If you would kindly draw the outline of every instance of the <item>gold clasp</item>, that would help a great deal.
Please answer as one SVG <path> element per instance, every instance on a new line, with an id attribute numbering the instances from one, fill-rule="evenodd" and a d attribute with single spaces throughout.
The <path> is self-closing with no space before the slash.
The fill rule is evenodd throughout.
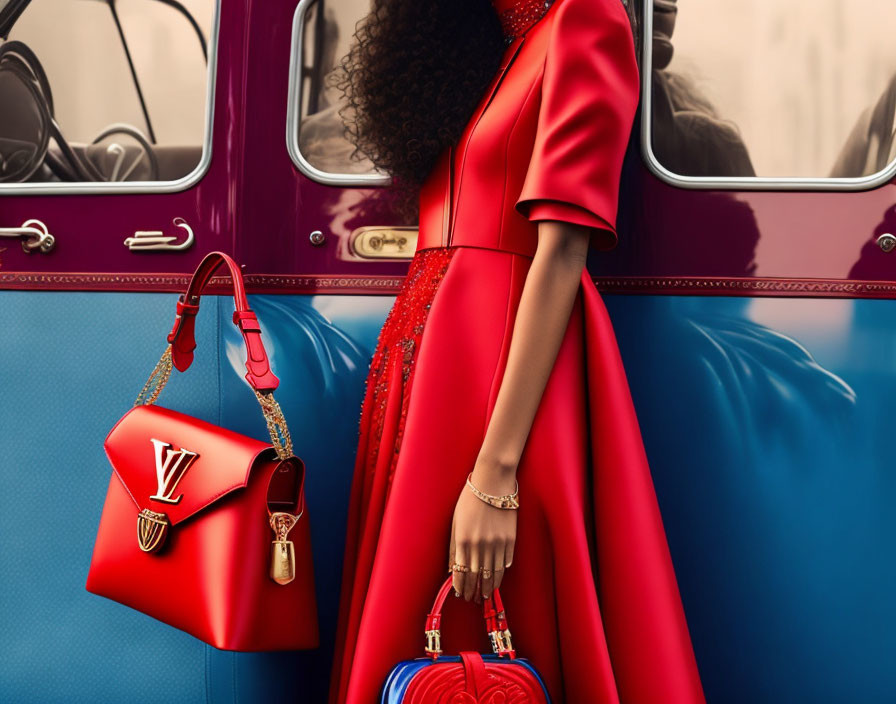
<path id="1" fill-rule="evenodd" d="M 426 640 L 426 645 L 424 649 L 426 653 L 435 656 L 442 653 L 440 637 L 440 629 L 425 630 Z"/>
<path id="2" fill-rule="evenodd" d="M 142 509 L 138 515 L 138 543 L 141 551 L 149 553 L 158 551 L 165 544 L 170 525 L 170 521 L 166 514 L 152 511 L 148 509 Z"/>
<path id="3" fill-rule="evenodd" d="M 489 631 L 489 634 L 493 650 L 497 654 L 501 654 L 513 651 L 510 629 L 504 629 L 502 630 Z"/>
<path id="4" fill-rule="evenodd" d="M 272 541 L 271 552 L 270 575 L 272 580 L 281 585 L 287 584 L 295 579 L 295 553 L 293 541 L 287 540 L 287 535 L 298 522 L 299 516 L 284 512 L 273 512 L 270 517 L 270 524 L 276 539 Z"/>

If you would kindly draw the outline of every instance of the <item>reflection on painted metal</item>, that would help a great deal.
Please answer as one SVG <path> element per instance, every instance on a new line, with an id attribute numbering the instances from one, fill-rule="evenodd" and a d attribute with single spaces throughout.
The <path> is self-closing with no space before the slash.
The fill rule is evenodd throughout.
<path id="1" fill-rule="evenodd" d="M 889 559 L 896 527 L 896 478 L 889 420 L 896 414 L 896 304 L 889 301 L 710 297 L 606 296 L 618 337 L 648 454 L 707 700 L 737 704 L 801 702 L 891 702 L 896 694 L 896 675 L 889 656 L 896 648 L 896 605 L 892 598 L 896 561 Z"/>

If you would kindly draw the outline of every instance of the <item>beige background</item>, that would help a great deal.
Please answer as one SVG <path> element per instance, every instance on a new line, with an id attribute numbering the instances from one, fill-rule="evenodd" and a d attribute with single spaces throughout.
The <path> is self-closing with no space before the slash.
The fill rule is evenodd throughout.
<path id="1" fill-rule="evenodd" d="M 676 51 L 668 69 L 690 75 L 723 116 L 736 121 L 759 176 L 826 176 L 860 111 L 877 100 L 896 68 L 896 42 L 892 39 L 896 21 L 896 0 L 678 0 L 678 15 L 672 41 Z"/>
<path id="2" fill-rule="evenodd" d="M 109 9 L 104 3 L 90 0 L 33 0 L 16 24 L 10 38 L 26 42 L 35 52 L 48 74 L 55 104 L 56 117 L 64 135 L 70 142 L 88 142 L 110 123 L 126 122 L 146 132 L 146 127 L 120 40 Z M 197 36 L 185 18 L 173 9 L 152 0 L 118 0 L 117 5 L 159 144 L 168 145 L 197 145 L 203 143 L 206 99 L 206 68 Z M 199 23 L 210 46 L 210 32 L 215 4 L 212 0 L 181 0 Z"/>

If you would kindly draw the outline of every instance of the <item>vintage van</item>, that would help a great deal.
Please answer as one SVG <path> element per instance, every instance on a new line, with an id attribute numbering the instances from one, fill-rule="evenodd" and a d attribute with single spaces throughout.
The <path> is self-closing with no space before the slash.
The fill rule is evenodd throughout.
<path id="1" fill-rule="evenodd" d="M 386 176 L 355 156 L 340 127 L 339 100 L 325 78 L 345 51 L 369 0 L 105 0 L 0 0 L 0 591 L 0 702 L 324 702 L 334 631 L 348 493 L 364 379 L 377 335 L 415 249 L 416 226 L 395 217 Z M 896 476 L 891 419 L 896 417 L 896 139 L 895 4 L 890 0 L 678 0 L 636 0 L 643 4 L 642 101 L 626 164 L 617 249 L 592 253 L 588 264 L 613 318 L 649 457 L 702 680 L 710 702 L 896 702 Z M 216 650 L 181 632 L 83 589 L 109 472 L 101 441 L 128 407 L 164 348 L 177 297 L 203 254 L 223 249 L 242 264 L 272 359 L 297 452 L 306 462 L 322 644 L 316 651 L 244 654 Z M 260 438 L 266 435 L 240 371 L 241 351 L 229 297 L 214 296 L 199 319 L 197 364 L 165 390 L 165 405 Z"/>

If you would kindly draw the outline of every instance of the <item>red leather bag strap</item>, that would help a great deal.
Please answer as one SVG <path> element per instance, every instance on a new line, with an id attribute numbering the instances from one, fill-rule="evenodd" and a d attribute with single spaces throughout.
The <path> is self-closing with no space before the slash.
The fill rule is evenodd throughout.
<path id="1" fill-rule="evenodd" d="M 256 317 L 248 304 L 244 283 L 239 267 L 233 259 L 223 252 L 213 251 L 204 257 L 198 266 L 185 293 L 177 300 L 177 313 L 174 325 L 167 339 L 169 344 L 135 401 L 135 406 L 154 403 L 170 377 L 172 367 L 184 372 L 192 364 L 195 346 L 195 317 L 198 312 L 201 294 L 210 281 L 214 273 L 222 264 L 226 264 L 231 274 L 235 307 L 233 322 L 241 331 L 247 351 L 246 378 L 254 391 L 265 417 L 272 443 L 280 460 L 294 457 L 292 443 L 283 413 L 273 396 L 273 391 L 279 386 L 279 379 L 273 374 L 261 337 L 261 330 Z"/>
<path id="2" fill-rule="evenodd" d="M 515 659 L 515 651 L 512 645 L 511 636 L 508 626 L 505 611 L 499 590 L 496 588 L 489 599 L 484 600 L 483 605 L 484 616 L 486 621 L 488 633 L 491 639 L 494 652 L 500 656 L 507 655 L 511 659 Z"/>
<path id="3" fill-rule="evenodd" d="M 484 690 L 487 680 L 487 675 L 484 663 L 480 654 L 472 651 L 461 651 L 460 656 L 463 664 L 465 677 L 465 691 L 478 700 L 480 695 L 479 686 L 482 685 Z"/>
<path id="4" fill-rule="evenodd" d="M 492 644 L 493 651 L 500 657 L 506 655 L 511 659 L 515 658 L 515 651 L 513 647 L 504 609 L 499 590 L 495 588 L 491 596 L 483 601 L 483 613 L 486 623 L 486 628 Z M 442 653 L 440 628 L 441 624 L 441 612 L 445 601 L 452 588 L 453 577 L 449 576 L 443 584 L 436 597 L 431 611 L 427 616 L 425 625 L 426 645 L 424 649 L 426 653 L 435 659 Z"/>
<path id="5" fill-rule="evenodd" d="M 206 255 L 197 268 L 185 293 L 180 296 L 177 303 L 177 313 L 174 325 L 167 338 L 172 348 L 172 364 L 180 371 L 184 371 L 192 364 L 195 346 L 195 317 L 198 312 L 201 294 L 210 281 L 215 271 L 223 264 L 227 265 L 231 276 L 235 306 L 232 322 L 240 328 L 247 350 L 246 379 L 254 389 L 261 393 L 267 393 L 276 389 L 279 384 L 278 378 L 272 373 L 267 355 L 261 339 L 261 331 L 255 314 L 250 308 L 247 300 L 243 278 L 239 267 L 231 257 L 221 251 L 213 251 Z"/>

